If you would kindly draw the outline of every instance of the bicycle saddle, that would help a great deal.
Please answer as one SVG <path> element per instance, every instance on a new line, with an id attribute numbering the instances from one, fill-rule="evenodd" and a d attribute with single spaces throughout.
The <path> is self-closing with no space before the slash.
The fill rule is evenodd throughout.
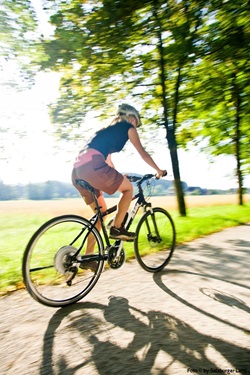
<path id="1" fill-rule="evenodd" d="M 86 181 L 81 179 L 77 179 L 76 181 L 75 179 L 76 184 L 82 187 L 83 188 L 88 190 L 93 193 L 95 192 L 95 189 Z"/>

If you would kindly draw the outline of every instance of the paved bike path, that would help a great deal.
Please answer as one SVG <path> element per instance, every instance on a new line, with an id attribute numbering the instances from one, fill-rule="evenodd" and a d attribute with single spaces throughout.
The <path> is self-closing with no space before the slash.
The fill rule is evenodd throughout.
<path id="1" fill-rule="evenodd" d="M 92 292 L 83 300 L 72 306 L 62 309 L 56 309 L 43 306 L 34 301 L 25 291 L 20 291 L 0 299 L 0 374 L 20 375 L 33 374 L 75 374 L 79 375 L 114 374 L 126 375 L 211 373 L 250 374 L 250 276 L 249 267 L 250 245 L 250 225 L 244 225 L 217 233 L 178 247 L 170 264 L 163 272 L 154 275 L 143 271 L 135 261 L 127 263 L 119 270 L 109 270 L 105 272 Z"/>

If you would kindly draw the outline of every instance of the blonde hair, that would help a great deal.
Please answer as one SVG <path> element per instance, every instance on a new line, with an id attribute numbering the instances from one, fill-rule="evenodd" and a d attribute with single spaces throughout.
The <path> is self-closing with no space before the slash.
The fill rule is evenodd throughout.
<path id="1" fill-rule="evenodd" d="M 129 122 L 129 116 L 123 115 L 116 115 L 111 122 L 110 125 L 113 125 L 117 123 L 117 122 L 121 122 L 124 121 Z"/>

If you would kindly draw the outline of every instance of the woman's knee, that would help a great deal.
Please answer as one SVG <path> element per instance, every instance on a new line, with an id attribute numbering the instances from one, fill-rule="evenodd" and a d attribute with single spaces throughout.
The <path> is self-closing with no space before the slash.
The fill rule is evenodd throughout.
<path id="1" fill-rule="evenodd" d="M 132 194 L 133 192 L 133 186 L 129 180 L 124 176 L 124 178 L 118 190 L 122 193 L 129 192 Z"/>

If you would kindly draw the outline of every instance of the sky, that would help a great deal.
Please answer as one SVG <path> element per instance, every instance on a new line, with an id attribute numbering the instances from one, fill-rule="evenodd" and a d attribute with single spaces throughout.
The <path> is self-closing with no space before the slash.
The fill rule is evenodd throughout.
<path id="1" fill-rule="evenodd" d="M 9 130 L 2 135 L 0 145 L 5 151 L 1 152 L 0 169 L 0 178 L 4 183 L 11 184 L 35 182 L 41 182 L 49 180 L 56 180 L 70 182 L 72 165 L 77 154 L 84 144 L 84 140 L 64 142 L 57 139 L 54 133 L 54 126 L 50 121 L 48 113 L 48 104 L 56 98 L 58 94 L 59 75 L 55 73 L 40 73 L 36 79 L 36 83 L 32 89 L 24 92 L 9 91 L 3 87 L 0 91 L 0 107 L 1 121 L 0 125 L 1 131 L 5 128 Z M 234 158 L 226 157 L 216 158 L 214 164 L 210 163 L 205 155 L 199 152 L 198 148 L 193 147 L 190 151 L 185 152 L 179 148 L 178 152 L 181 176 L 182 181 L 186 182 L 189 186 L 199 186 L 203 188 L 213 188 L 226 189 L 237 187 L 236 179 L 232 176 L 235 163 Z M 129 142 L 124 151 L 113 156 L 113 161 L 117 169 L 121 172 L 150 173 L 154 172 L 140 157 Z M 173 180 L 170 156 L 165 139 L 165 130 L 161 132 L 156 132 L 155 136 L 148 146 L 153 151 L 152 155 L 159 167 L 168 171 L 168 179 Z M 81 131 L 88 139 L 94 131 L 107 123 L 98 123 L 89 115 L 88 125 L 92 122 L 93 128 L 88 135 L 83 125 Z M 249 178 L 244 186 L 250 186 Z M 3 78 L 0 73 L 0 83 Z"/>
<path id="2" fill-rule="evenodd" d="M 38 74 L 35 85 L 29 90 L 18 92 L 9 89 L 2 84 L 6 76 L 14 74 L 15 67 L 10 63 L 6 63 L 0 74 L 0 129 L 1 133 L 0 144 L 0 180 L 7 184 L 25 184 L 31 182 L 41 182 L 51 180 L 70 182 L 72 165 L 77 154 L 84 144 L 84 140 L 66 142 L 60 141 L 54 136 L 54 126 L 51 122 L 48 113 L 48 104 L 58 96 L 59 75 L 55 73 L 47 73 L 43 72 Z M 178 153 L 181 179 L 191 186 L 199 186 L 203 188 L 229 189 L 237 187 L 237 182 L 233 175 L 235 167 L 235 161 L 233 157 L 217 157 L 212 165 L 208 158 L 194 146 L 189 152 L 179 149 Z M 117 169 L 121 172 L 150 173 L 155 173 L 140 157 L 131 145 L 127 145 L 125 151 L 113 155 L 113 161 Z M 165 138 L 165 130 L 156 132 L 149 146 L 152 155 L 159 167 L 168 171 L 168 179 L 173 180 L 170 156 Z M 48 34 L 52 31 L 39 7 L 39 2 L 34 2 L 39 13 L 41 31 Z M 94 131 L 103 126 L 109 125 L 105 123 L 99 123 L 90 114 L 87 121 L 94 126 L 90 133 L 86 135 L 86 127 L 82 126 L 82 133 L 89 138 Z M 245 181 L 245 186 L 250 188 L 250 176 Z"/>

